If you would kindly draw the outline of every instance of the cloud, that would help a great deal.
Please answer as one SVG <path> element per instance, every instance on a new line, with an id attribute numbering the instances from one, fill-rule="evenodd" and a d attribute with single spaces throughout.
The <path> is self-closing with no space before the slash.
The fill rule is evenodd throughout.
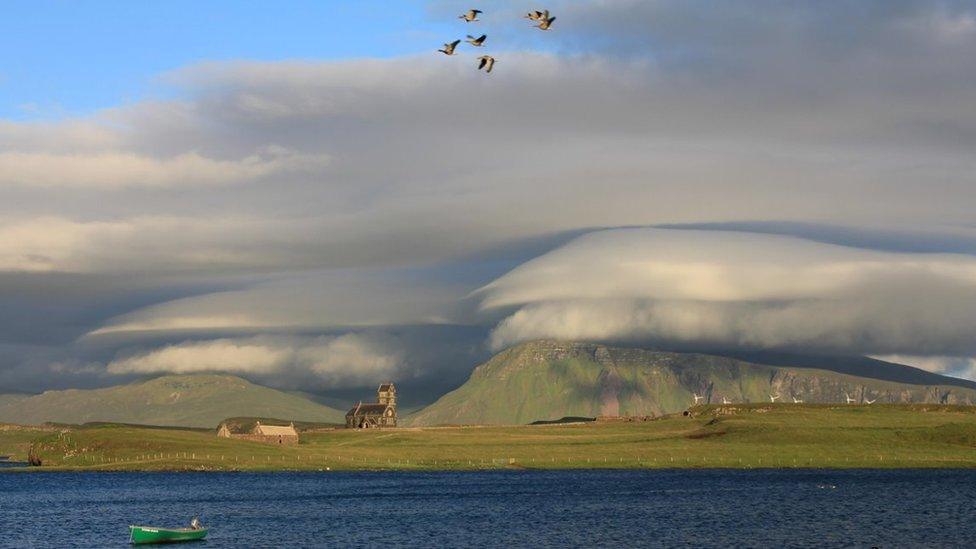
<path id="1" fill-rule="evenodd" d="M 140 309 L 109 320 L 104 325 L 88 334 L 92 337 L 158 331 L 231 331 L 292 330 L 413 324 L 447 324 L 453 319 L 457 301 L 465 293 L 463 288 L 449 282 L 425 279 L 424 271 L 415 273 L 360 270 L 318 271 L 286 276 L 279 276 L 245 285 L 239 289 L 209 293 L 165 302 Z M 436 276 L 436 272 L 427 272 L 427 276 Z"/>
<path id="2" fill-rule="evenodd" d="M 263 336 L 247 338 L 188 341 L 116 359 L 108 364 L 106 371 L 110 374 L 189 374 L 205 372 L 220 372 L 255 375 L 259 377 L 282 377 L 291 378 L 305 374 L 312 375 L 322 383 L 333 389 L 375 382 L 376 379 L 386 379 L 396 375 L 403 364 L 403 358 L 388 340 L 354 334 L 310 338 Z"/>
<path id="3" fill-rule="evenodd" d="M 875 354 L 890 353 L 942 354 L 976 352 L 976 346 L 969 336 L 976 327 L 976 257 L 950 254 L 917 254 L 882 252 L 818 243 L 791 237 L 711 231 L 636 229 L 594 232 L 519 267 L 476 292 L 485 311 L 510 310 L 491 335 L 495 349 L 522 340 L 547 337 L 570 339 L 639 339 L 752 348 L 798 348 Z"/>
<path id="4" fill-rule="evenodd" d="M 125 374 L 134 373 L 145 374 L 166 373 L 181 374 L 222 371 L 227 372 L 268 374 L 282 368 L 290 356 L 290 352 L 267 345 L 224 339 L 211 341 L 187 343 L 172 345 L 146 353 L 117 360 L 110 363 L 107 368 L 108 372 L 114 374 Z"/>
<path id="5" fill-rule="evenodd" d="M 327 165 L 327 156 L 298 155 L 279 148 L 271 147 L 262 153 L 233 160 L 221 160 L 205 157 L 195 152 L 185 152 L 170 158 L 163 159 L 121 152 L 70 155 L 43 153 L 9 152 L 0 153 L 0 185 L 18 185 L 44 187 L 64 187 L 103 188 L 220 185 L 247 182 L 273 175 L 317 168 Z"/>
<path id="6" fill-rule="evenodd" d="M 967 379 L 976 379 L 976 358 L 970 357 L 946 356 L 924 356 L 896 354 L 871 357 L 877 359 L 900 364 L 910 365 L 931 372 Z"/>
<path id="7" fill-rule="evenodd" d="M 472 69 L 470 58 L 424 54 L 372 60 L 202 63 L 164 75 L 174 101 L 137 101 L 82 117 L 42 122 L 0 122 L 0 320 L 9 341 L 27 337 L 41 349 L 17 353 L 18 384 L 37 366 L 92 352 L 78 363 L 110 360 L 118 345 L 166 346 L 208 338 L 426 326 L 444 348 L 462 327 L 482 332 L 497 322 L 495 346 L 534 336 L 670 338 L 682 341 L 970 357 L 971 300 L 966 259 L 941 252 L 973 255 L 976 113 L 974 10 L 970 2 L 817 2 L 552 1 L 557 25 L 550 33 L 525 32 L 520 3 L 499 1 L 491 35 L 497 37 L 499 65 L 489 77 Z M 679 248 L 652 249 L 662 268 L 647 272 L 645 255 L 628 265 L 605 256 L 606 274 L 586 265 L 586 254 L 571 258 L 574 268 L 548 283 L 538 265 L 554 265 L 560 251 L 528 264 L 479 295 L 486 308 L 478 315 L 463 297 L 524 258 L 525 243 L 603 228 L 667 224 L 756 233 L 728 241 L 721 231 L 689 239 L 688 246 L 710 250 L 708 257 L 682 256 Z M 51 301 L 71 280 L 101 280 L 99 300 Z M 479 353 L 457 351 L 456 370 L 472 365 Z M 431 7 L 453 17 L 457 8 L 440 4 Z M 727 244 L 743 257 L 722 255 Z M 795 235 L 787 246 L 775 234 Z"/>

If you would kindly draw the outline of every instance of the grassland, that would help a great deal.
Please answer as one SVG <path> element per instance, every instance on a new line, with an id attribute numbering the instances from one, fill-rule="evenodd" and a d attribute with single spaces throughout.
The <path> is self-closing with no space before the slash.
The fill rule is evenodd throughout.
<path id="1" fill-rule="evenodd" d="M 432 470 L 614 468 L 768 468 L 772 467 L 877 468 L 913 468 L 976 467 L 976 407 L 925 405 L 875 405 L 871 406 L 756 404 L 698 407 L 691 418 L 678 415 L 645 422 L 610 422 L 537 426 L 419 428 L 369 431 L 321 430 L 302 433 L 302 443 L 289 448 L 215 437 L 212 432 L 108 425 L 35 433 L 33 442 L 45 465 L 37 470 Z M 0 448 L 7 435 L 0 431 Z"/>

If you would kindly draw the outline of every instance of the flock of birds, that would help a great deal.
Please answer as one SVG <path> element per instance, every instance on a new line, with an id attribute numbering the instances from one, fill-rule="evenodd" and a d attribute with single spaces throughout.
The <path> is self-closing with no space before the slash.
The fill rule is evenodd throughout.
<path id="1" fill-rule="evenodd" d="M 548 10 L 534 10 L 527 13 L 524 18 L 537 22 L 534 27 L 544 31 L 548 31 L 557 17 L 551 16 Z M 485 70 L 486 73 L 490 73 L 494 66 L 496 59 L 490 55 L 483 55 L 477 58 L 479 62 L 478 70 Z M 483 12 L 477 9 L 470 9 L 465 13 L 457 17 L 468 23 L 480 21 L 479 17 Z M 437 50 L 446 55 L 451 56 L 455 55 L 456 48 L 461 43 L 460 39 L 444 44 L 442 49 Z M 465 41 L 475 47 L 483 47 L 487 37 L 486 33 L 476 37 L 469 34 Z"/>
<path id="2" fill-rule="evenodd" d="M 694 400 L 694 404 L 697 405 L 703 400 L 705 400 L 706 396 L 695 393 L 693 394 Z M 847 404 L 854 404 L 858 403 L 858 399 L 850 396 L 850 394 L 846 393 L 845 394 Z M 782 396 L 778 394 L 770 394 L 769 396 L 771 404 L 777 402 Z M 733 404 L 733 402 L 726 397 L 722 396 L 722 404 L 725 405 Z M 794 404 L 800 404 L 804 402 L 802 399 L 799 399 L 795 396 L 791 396 Z M 863 402 L 869 405 L 876 402 L 877 398 L 871 400 L 864 397 Z"/>

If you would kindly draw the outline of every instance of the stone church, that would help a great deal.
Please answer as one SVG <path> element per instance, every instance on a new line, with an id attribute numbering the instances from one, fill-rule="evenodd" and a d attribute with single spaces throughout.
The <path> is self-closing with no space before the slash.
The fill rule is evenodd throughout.
<path id="1" fill-rule="evenodd" d="M 377 403 L 359 403 L 348 411 L 346 415 L 346 427 L 358 429 L 373 428 L 388 428 L 397 426 L 396 396 L 396 389 L 393 383 L 385 383 L 380 385 L 377 391 Z"/>

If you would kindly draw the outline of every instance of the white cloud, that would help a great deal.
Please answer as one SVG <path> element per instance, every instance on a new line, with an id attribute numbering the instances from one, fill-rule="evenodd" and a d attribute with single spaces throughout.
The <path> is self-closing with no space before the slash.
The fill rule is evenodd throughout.
<path id="1" fill-rule="evenodd" d="M 888 253 L 816 243 L 792 237 L 707 231 L 635 229 L 606 231 L 587 235 L 525 264 L 479 290 L 483 310 L 515 310 L 495 328 L 491 341 L 496 348 L 523 340 L 547 337 L 569 339 L 655 339 L 669 341 L 753 347 L 784 347 L 838 350 L 855 353 L 891 353 L 912 350 L 924 354 L 976 349 L 969 334 L 976 330 L 976 258 L 961 255 Z"/>
<path id="2" fill-rule="evenodd" d="M 144 332 L 227 330 L 251 332 L 266 329 L 291 330 L 414 324 L 440 324 L 449 322 L 456 302 L 465 293 L 455 285 L 424 280 L 405 280 L 389 273 L 364 270 L 344 270 L 340 271 L 314 271 L 298 275 L 273 277 L 237 290 L 217 292 L 179 299 L 143 308 L 110 320 L 103 326 L 90 332 L 88 336 L 123 335 Z"/>
<path id="3" fill-rule="evenodd" d="M 135 187 L 190 187 L 198 185 L 221 185 L 247 182 L 272 175 L 320 168 L 327 165 L 328 157 L 324 155 L 313 156 L 296 154 L 280 148 L 271 147 L 262 153 L 232 160 L 221 160 L 205 157 L 196 152 L 185 152 L 169 158 L 158 158 L 127 152 L 107 152 L 83 154 L 58 154 L 31 152 L 0 152 L 0 185 L 14 185 L 44 187 L 116 188 Z"/>
<path id="4" fill-rule="evenodd" d="M 142 354 L 113 361 L 107 367 L 108 372 L 114 374 L 128 374 L 132 373 L 145 374 L 165 373 L 182 374 L 205 372 L 270 373 L 283 367 L 291 354 L 286 350 L 254 342 L 245 342 L 227 339 L 187 343 L 168 346 Z"/>
<path id="5" fill-rule="evenodd" d="M 899 354 L 892 355 L 881 355 L 872 357 L 880 360 L 913 366 L 930 372 L 968 379 L 976 379 L 976 358 L 970 357 L 948 356 L 923 356 Z"/>
<path id="6" fill-rule="evenodd" d="M 339 388 L 374 382 L 378 379 L 388 379 L 395 375 L 403 365 L 403 357 L 390 340 L 356 334 L 312 338 L 264 336 L 183 342 L 119 358 L 108 364 L 107 371 L 111 374 L 188 374 L 206 372 L 222 372 L 257 376 L 290 378 L 296 376 L 311 375 L 330 388 Z"/>

